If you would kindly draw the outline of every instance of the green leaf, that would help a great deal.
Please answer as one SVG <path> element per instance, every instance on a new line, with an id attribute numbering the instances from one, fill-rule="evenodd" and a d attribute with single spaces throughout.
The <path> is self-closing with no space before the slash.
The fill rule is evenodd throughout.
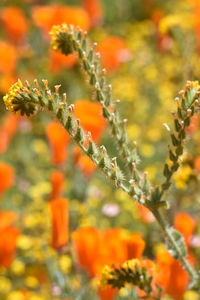
<path id="1" fill-rule="evenodd" d="M 172 228 L 168 229 L 168 230 L 175 241 L 179 249 L 180 254 L 185 257 L 187 254 L 187 248 L 185 244 L 184 238 L 182 234 L 180 232 L 173 228 Z M 179 258 L 171 245 L 172 244 L 168 245 L 168 249 L 170 253 L 173 257 L 177 259 Z"/>

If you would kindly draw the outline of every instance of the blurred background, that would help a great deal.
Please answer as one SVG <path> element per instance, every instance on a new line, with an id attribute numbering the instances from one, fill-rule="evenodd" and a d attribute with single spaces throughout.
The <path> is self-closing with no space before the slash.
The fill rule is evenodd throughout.
<path id="1" fill-rule="evenodd" d="M 75 54 L 65 56 L 52 50 L 48 33 L 53 25 L 62 23 L 73 24 L 86 30 L 92 42 L 97 42 L 97 51 L 101 53 L 102 64 L 112 85 L 114 99 L 120 99 L 119 109 L 124 118 L 128 118 L 127 131 L 131 142 L 136 141 L 141 159 L 140 167 L 147 172 L 150 180 L 156 185 L 162 182 L 162 167 L 166 158 L 169 134 L 162 123 L 167 123 L 172 129 L 173 119 L 171 113 L 175 107 L 174 99 L 188 80 L 198 80 L 200 76 L 200 0 L 67 0 L 63 1 L 47 0 L 1 0 L 0 5 L 0 237 L 0 300 L 38 300 L 63 299 L 92 300 L 97 299 L 106 300 L 115 298 L 97 291 L 96 271 L 91 271 L 90 260 L 101 260 L 92 252 L 88 252 L 79 245 L 91 242 L 91 232 L 80 232 L 89 228 L 97 229 L 104 233 L 104 246 L 100 247 L 105 251 L 107 240 L 106 233 L 109 228 L 117 228 L 124 237 L 137 233 L 145 242 L 144 256 L 154 258 L 157 248 L 161 247 L 162 238 L 152 216 L 147 210 L 136 204 L 122 192 L 115 189 L 95 167 L 89 159 L 83 155 L 52 115 L 42 112 L 29 119 L 6 112 L 2 99 L 8 89 L 18 78 L 30 81 L 48 79 L 50 88 L 61 83 L 61 91 L 67 93 L 67 101 L 75 104 L 75 114 L 85 129 L 91 131 L 96 142 L 106 146 L 111 156 L 117 156 L 116 147 L 111 138 L 109 129 L 101 114 L 101 109 L 95 101 L 83 74 Z M 200 239 L 197 221 L 200 215 L 199 206 L 200 198 L 198 181 L 200 169 L 200 136 L 198 116 L 195 115 L 188 129 L 187 148 L 183 156 L 183 165 L 174 177 L 174 184 L 168 195 L 171 206 L 168 217 L 172 224 L 178 212 L 189 215 L 196 231 L 190 244 L 191 251 L 198 266 Z M 57 208 L 52 205 L 52 199 L 62 198 L 65 202 L 58 204 L 59 208 L 67 211 L 68 216 L 63 225 L 54 214 Z M 126 287 L 120 291 L 116 299 L 137 299 L 136 292 Z M 107 252 L 107 257 L 113 256 L 112 246 L 120 247 L 115 232 L 114 242 Z M 190 292 L 176 299 L 198 299 L 196 293 Z M 54 235 L 58 235 L 64 225 L 63 240 L 57 241 Z M 116 263 L 108 258 L 102 260 L 98 270 L 105 264 Z M 88 262 L 83 262 L 81 255 L 85 250 L 88 256 Z M 123 162 L 119 162 L 123 170 Z"/>

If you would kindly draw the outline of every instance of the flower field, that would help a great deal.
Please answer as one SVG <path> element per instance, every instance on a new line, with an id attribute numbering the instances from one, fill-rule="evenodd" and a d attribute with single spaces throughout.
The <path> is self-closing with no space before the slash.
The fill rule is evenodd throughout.
<path id="1" fill-rule="evenodd" d="M 200 300 L 200 130 L 199 121 L 200 97 L 200 0 L 1 0 L 0 5 L 0 300 L 141 300 Z"/>

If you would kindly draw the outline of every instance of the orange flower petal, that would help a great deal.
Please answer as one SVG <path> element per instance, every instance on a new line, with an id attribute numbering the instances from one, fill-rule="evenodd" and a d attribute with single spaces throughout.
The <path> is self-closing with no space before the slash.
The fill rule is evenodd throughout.
<path id="1" fill-rule="evenodd" d="M 2 162 L 0 162 L 0 195 L 2 194 L 9 188 L 14 184 L 14 171 L 13 166 L 12 168 L 9 164 Z"/>
<path id="2" fill-rule="evenodd" d="M 67 245 L 68 239 L 68 218 L 69 220 L 68 213 L 68 199 L 62 198 L 57 198 L 50 201 L 51 214 L 52 226 L 52 241 L 51 243 L 53 248 L 59 249 L 60 248 Z"/>

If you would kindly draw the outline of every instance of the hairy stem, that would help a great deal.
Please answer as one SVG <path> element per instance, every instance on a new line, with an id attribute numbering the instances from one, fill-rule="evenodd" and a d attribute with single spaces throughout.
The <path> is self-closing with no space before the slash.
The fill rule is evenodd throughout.
<path id="1" fill-rule="evenodd" d="M 185 270 L 186 270 L 191 277 L 191 286 L 195 286 L 195 285 L 197 282 L 199 277 L 197 272 L 195 271 L 187 260 L 182 254 L 179 247 L 170 230 L 168 224 L 167 225 L 164 219 L 161 215 L 158 209 L 156 210 L 152 210 L 152 212 L 157 221 L 161 228 L 165 236 L 168 240 L 170 243 L 172 248 L 173 248 L 177 255 L 177 257 L 180 261 Z"/>
<path id="2" fill-rule="evenodd" d="M 164 234 L 169 242 L 171 247 L 176 254 L 177 259 L 179 259 L 185 269 L 191 277 L 193 286 L 198 282 L 199 276 L 186 259 L 186 253 L 181 249 L 185 247 L 182 242 L 178 243 L 173 234 L 176 231 L 172 231 L 164 221 L 159 211 L 159 207 L 166 202 L 161 202 L 159 197 L 160 195 L 158 190 L 152 199 L 141 197 L 150 193 L 150 189 L 145 180 L 146 178 L 144 175 L 142 190 L 143 194 L 141 194 L 141 187 L 137 181 L 135 180 L 128 186 L 124 185 L 123 180 L 123 175 L 117 163 L 116 158 L 111 159 L 108 154 L 106 149 L 104 146 L 98 147 L 94 143 L 90 134 L 86 134 L 80 125 L 80 121 L 75 119 L 73 112 L 74 110 L 74 105 L 67 106 L 65 93 L 62 97 L 59 94 L 59 86 L 55 86 L 55 92 L 52 93 L 48 86 L 47 80 L 43 80 L 43 88 L 40 87 L 37 81 L 35 81 L 35 87 L 31 87 L 27 81 L 25 86 L 19 81 L 10 87 L 8 94 L 3 98 L 7 108 L 8 109 L 14 112 L 18 111 L 23 115 L 29 116 L 35 113 L 40 107 L 45 108 L 54 113 L 69 134 L 82 150 L 97 166 L 101 168 L 105 175 L 113 181 L 116 187 L 121 189 L 128 194 L 134 199 L 150 209 L 154 215 Z M 135 179 L 137 179 L 138 174 L 135 169 Z"/>

